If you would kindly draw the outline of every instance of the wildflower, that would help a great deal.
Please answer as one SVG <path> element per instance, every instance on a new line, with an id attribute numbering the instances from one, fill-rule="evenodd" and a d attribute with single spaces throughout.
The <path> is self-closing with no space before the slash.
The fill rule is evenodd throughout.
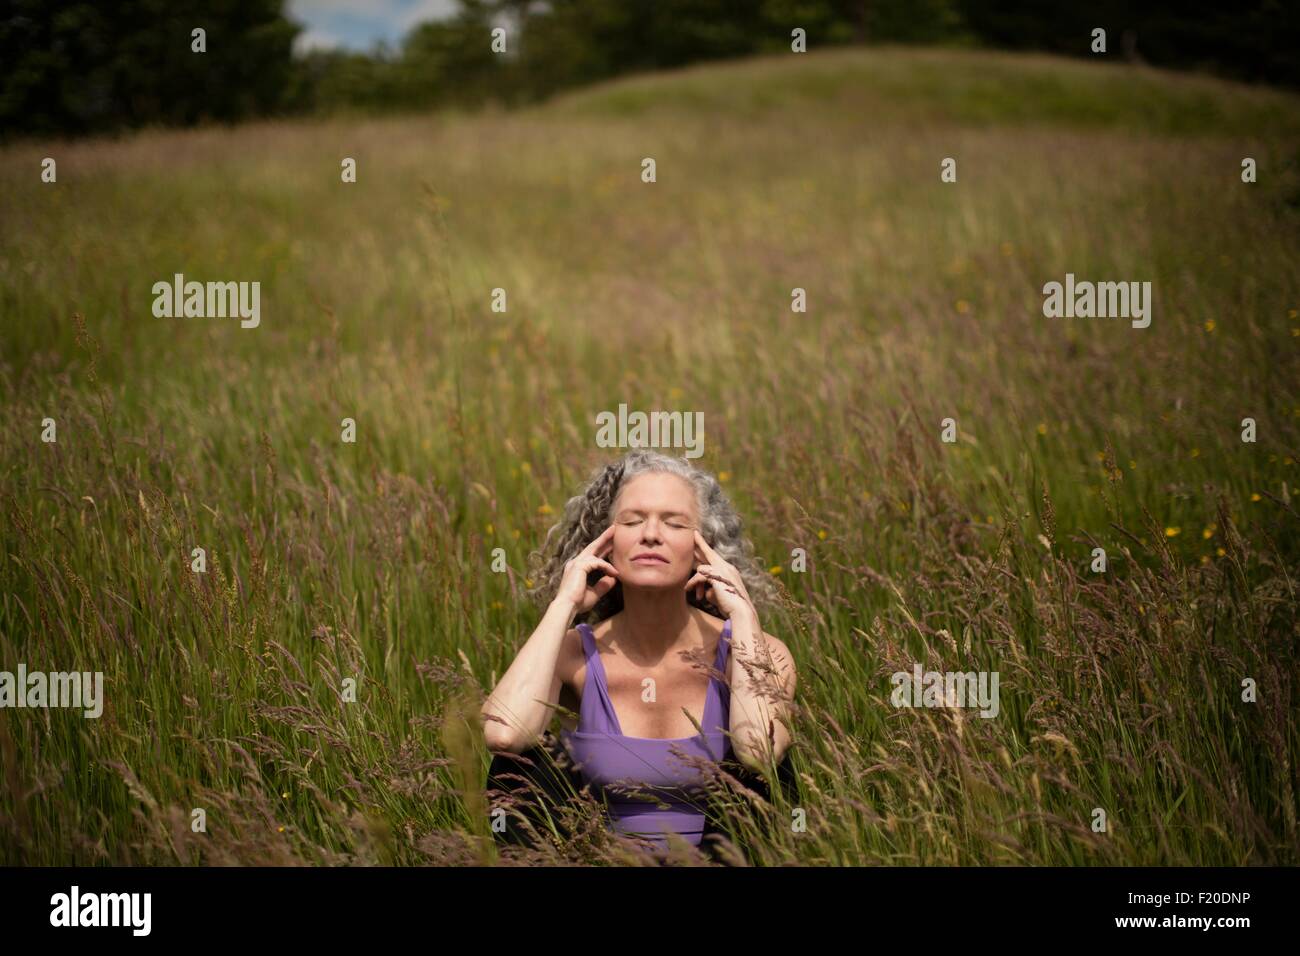
<path id="1" fill-rule="evenodd" d="M 965 300 L 957 300 L 954 307 L 959 314 L 967 314 L 970 310 L 970 304 Z"/>
<path id="2" fill-rule="evenodd" d="M 492 535 L 494 532 L 494 527 L 492 523 L 488 523 L 485 530 L 488 535 Z"/>
<path id="3" fill-rule="evenodd" d="M 1261 501 L 1261 495 L 1258 493 L 1252 493 L 1249 499 L 1253 502 Z"/>
<path id="4" fill-rule="evenodd" d="M 1177 527 L 1165 527 L 1165 533 L 1166 537 L 1172 538 L 1180 533 L 1181 529 Z"/>
<path id="5" fill-rule="evenodd" d="M 717 477 L 720 482 L 724 482 L 730 479 L 730 473 L 726 471 L 719 472 Z"/>
<path id="6" fill-rule="evenodd" d="M 827 532 L 824 530 L 818 530 L 818 539 L 825 540 L 827 536 Z"/>
<path id="7" fill-rule="evenodd" d="M 1037 430 L 1038 434 L 1042 435 L 1046 435 L 1048 431 L 1048 426 L 1044 423 L 1039 423 L 1037 426 Z"/>
<path id="8" fill-rule="evenodd" d="M 1213 526 L 1207 526 L 1202 533 L 1204 539 L 1208 539 L 1212 537 L 1215 530 Z"/>
<path id="9" fill-rule="evenodd" d="M 1215 329 L 1216 325 L 1215 320 L 1211 319 L 1204 322 L 1204 328 L 1207 333 L 1212 333 Z"/>
<path id="10" fill-rule="evenodd" d="M 778 565 L 775 565 L 769 568 L 769 573 L 774 575 L 782 573 L 782 566 Z"/>
<path id="11" fill-rule="evenodd" d="M 551 508 L 548 504 L 544 503 L 539 506 L 537 510 L 539 514 L 547 515 L 553 513 Z"/>

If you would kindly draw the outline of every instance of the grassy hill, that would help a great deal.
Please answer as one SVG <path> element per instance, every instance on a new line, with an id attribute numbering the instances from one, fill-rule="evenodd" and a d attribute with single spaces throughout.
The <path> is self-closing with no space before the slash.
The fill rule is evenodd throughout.
<path id="1" fill-rule="evenodd" d="M 1226 864 L 1296 862 L 1296 457 L 1300 430 L 1297 97 L 1110 63 L 972 52 L 872 49 L 759 59 L 619 80 L 522 112 L 256 124 L 71 143 L 28 143 L 0 152 L 0 449 L 3 453 L 0 631 L 4 668 L 105 671 L 105 716 L 0 709 L 0 859 L 7 863 L 452 861 L 475 858 L 487 820 L 458 793 L 480 768 L 438 732 L 461 698 L 489 690 L 540 616 L 523 601 L 528 558 L 590 467 L 613 455 L 594 445 L 596 413 L 618 407 L 704 411 L 706 468 L 722 474 L 764 562 L 800 605 L 762 618 L 794 651 L 800 674 L 796 761 L 810 830 L 790 833 L 784 805 L 749 842 L 763 862 Z M 1000 717 L 893 708 L 889 675 L 912 665 L 1001 672 Z M 1153 321 L 1045 318 L 1042 286 L 1070 274 L 1085 280 L 1152 282 Z M 153 284 L 179 273 L 198 281 L 260 281 L 261 320 L 155 317 Z M 358 703 L 339 705 L 338 680 L 359 676 Z M 195 807 L 208 810 L 206 835 L 186 826 Z M 57 183 L 40 182 L 42 158 L 57 160 Z M 339 181 L 344 157 L 357 159 L 357 182 Z M 343 418 L 357 421 L 356 444 L 339 441 Z M 808 573 L 789 570 L 794 548 L 808 553 Z M 1241 182 L 1244 157 L 1258 162 L 1258 182 Z M 792 289 L 806 290 L 807 313 L 791 312 Z M 656 159 L 657 182 L 641 182 L 643 158 Z M 504 549 L 510 572 L 491 572 L 494 548 Z M 956 160 L 957 182 L 940 182 L 943 159 Z M 40 441 L 44 418 L 56 420 L 57 443 Z M 189 570 L 201 545 L 208 572 Z"/>
<path id="2" fill-rule="evenodd" d="M 666 112 L 739 115 L 752 120 L 795 109 L 890 126 L 928 122 L 956 125 L 1049 125 L 1108 128 L 1173 135 L 1293 135 L 1300 127 L 1295 94 L 1202 76 L 1117 63 L 1106 57 L 1078 60 L 1045 55 L 885 46 L 839 49 L 803 56 L 778 55 L 630 77 L 561 96 L 547 110 L 558 115 L 637 117 Z"/>

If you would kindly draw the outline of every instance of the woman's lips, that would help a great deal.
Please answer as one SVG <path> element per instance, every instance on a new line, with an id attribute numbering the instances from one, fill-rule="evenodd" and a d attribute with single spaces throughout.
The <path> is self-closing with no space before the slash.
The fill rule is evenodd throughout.
<path id="1" fill-rule="evenodd" d="M 667 560 L 665 559 L 654 556 L 639 556 L 632 559 L 633 563 L 655 563 L 668 564 Z"/>

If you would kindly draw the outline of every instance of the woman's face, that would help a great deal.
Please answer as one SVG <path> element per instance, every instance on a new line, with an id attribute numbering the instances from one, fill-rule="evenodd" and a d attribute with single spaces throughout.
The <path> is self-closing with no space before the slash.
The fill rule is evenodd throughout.
<path id="1" fill-rule="evenodd" d="M 696 567 L 694 535 L 699 523 L 699 512 L 693 485 L 678 476 L 666 473 L 647 473 L 635 477 L 621 487 L 613 506 L 613 550 L 610 561 L 620 573 L 622 582 L 627 585 L 652 587 L 682 586 Z"/>

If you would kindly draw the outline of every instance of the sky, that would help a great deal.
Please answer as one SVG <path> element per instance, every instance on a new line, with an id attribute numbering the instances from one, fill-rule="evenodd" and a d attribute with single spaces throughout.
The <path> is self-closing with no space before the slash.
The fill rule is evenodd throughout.
<path id="1" fill-rule="evenodd" d="M 444 18 L 454 13 L 459 6 L 456 0 L 289 0 L 286 6 L 288 17 L 304 27 L 297 40 L 295 50 L 339 48 L 365 52 L 382 39 L 395 48 L 411 26 L 424 21 Z"/>

